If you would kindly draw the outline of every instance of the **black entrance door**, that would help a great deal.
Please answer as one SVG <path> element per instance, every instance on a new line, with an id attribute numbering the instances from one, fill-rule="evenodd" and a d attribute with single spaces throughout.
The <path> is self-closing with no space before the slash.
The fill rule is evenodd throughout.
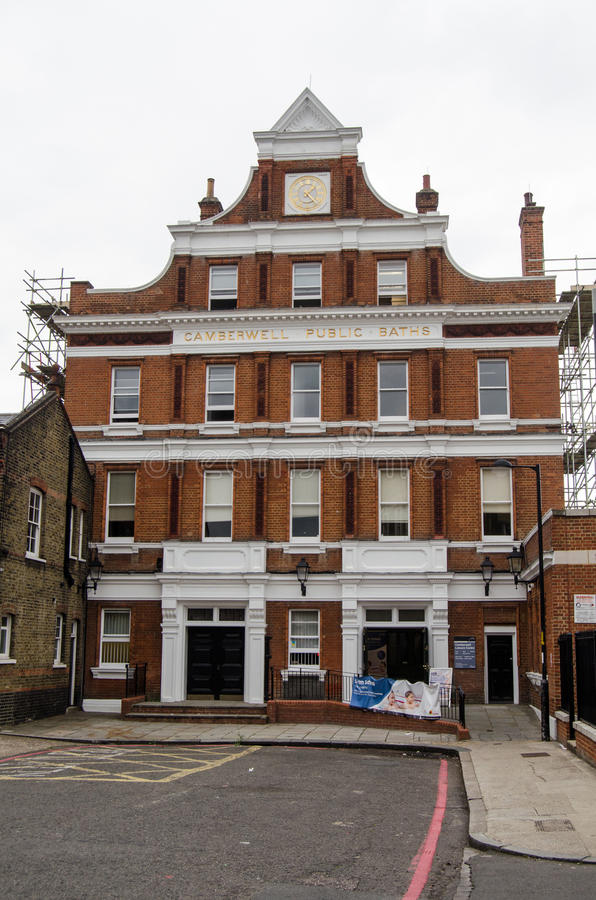
<path id="1" fill-rule="evenodd" d="M 426 666 L 428 649 L 426 628 L 409 628 L 375 629 L 364 630 L 364 667 L 365 673 L 377 678 L 384 677 L 407 680 L 412 682 L 428 680 Z"/>
<path id="2" fill-rule="evenodd" d="M 513 640 L 512 635 L 487 635 L 487 658 L 486 662 L 488 678 L 488 702 L 512 702 L 514 698 L 513 667 Z"/>
<path id="3" fill-rule="evenodd" d="M 244 628 L 232 627 L 196 627 L 188 629 L 187 694 L 217 699 L 225 698 L 243 699 L 244 689 Z"/>

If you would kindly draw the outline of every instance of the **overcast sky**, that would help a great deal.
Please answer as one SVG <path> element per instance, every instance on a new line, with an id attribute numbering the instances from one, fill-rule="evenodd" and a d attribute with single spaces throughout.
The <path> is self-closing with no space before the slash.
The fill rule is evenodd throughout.
<path id="1" fill-rule="evenodd" d="M 363 126 L 360 156 L 377 191 L 394 205 L 415 211 L 415 195 L 427 170 L 440 195 L 439 211 L 450 216 L 448 239 L 454 257 L 465 270 L 484 277 L 520 274 L 519 213 L 527 189 L 545 208 L 545 254 L 549 257 L 596 257 L 594 218 L 596 125 L 594 112 L 596 4 L 587 0 L 570 0 L 563 5 L 552 0 L 367 0 L 304 0 L 300 3 L 181 0 L 174 4 L 149 0 L 76 0 L 24 0 L 5 5 L 0 22 L 1 173 L 0 287 L 2 300 L 0 412 L 16 411 L 22 406 L 22 378 L 9 369 L 17 357 L 17 332 L 25 328 L 23 269 L 35 270 L 38 276 L 64 273 L 104 288 L 137 286 L 151 280 L 164 266 L 172 243 L 165 226 L 181 219 L 197 219 L 208 176 L 216 178 L 216 194 L 226 208 L 237 198 L 257 157 L 252 131 L 269 129 L 310 81 L 312 90 L 345 126 Z M 576 281 L 572 272 L 558 277 L 559 291 Z M 582 281 L 592 283 L 596 272 L 586 272 Z"/>

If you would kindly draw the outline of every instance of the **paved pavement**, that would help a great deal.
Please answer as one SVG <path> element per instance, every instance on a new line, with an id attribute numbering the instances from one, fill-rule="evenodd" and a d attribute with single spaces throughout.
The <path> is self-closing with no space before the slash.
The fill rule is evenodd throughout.
<path id="1" fill-rule="evenodd" d="M 9 752 L 5 736 L 41 738 L 52 741 L 107 743 L 190 743 L 364 745 L 444 753 L 459 753 L 470 812 L 469 829 L 471 846 L 544 858 L 596 863 L 596 770 L 554 741 L 541 743 L 538 718 L 525 706 L 466 706 L 466 716 L 472 740 L 458 743 L 452 735 L 434 735 L 414 732 L 324 724 L 221 725 L 128 721 L 112 715 L 71 712 L 65 715 L 26 723 L 0 731 L 2 756 Z"/>

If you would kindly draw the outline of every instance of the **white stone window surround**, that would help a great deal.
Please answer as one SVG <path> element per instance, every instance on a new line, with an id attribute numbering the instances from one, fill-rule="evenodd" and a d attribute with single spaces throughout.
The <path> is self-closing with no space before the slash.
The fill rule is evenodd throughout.
<path id="1" fill-rule="evenodd" d="M 407 305 L 407 261 L 403 259 L 383 259 L 377 261 L 377 300 L 380 305 L 393 305 L 393 299 L 397 299 L 397 305 Z"/>
<path id="2" fill-rule="evenodd" d="M 238 298 L 238 264 L 209 265 L 209 308 L 214 310 L 235 308 Z"/>
<path id="3" fill-rule="evenodd" d="M 318 261 L 294 261 L 292 265 L 292 300 L 294 308 L 316 308 L 321 306 L 322 300 L 322 263 Z"/>
<path id="4" fill-rule="evenodd" d="M 302 544 L 319 543 L 321 528 L 321 474 L 319 468 L 309 469 L 292 469 L 290 473 L 290 543 Z M 302 535 L 294 532 L 301 530 L 298 526 L 298 520 L 310 519 L 312 523 L 308 530 L 314 531 L 313 526 L 315 517 L 317 528 L 315 534 Z M 306 516 L 298 514 L 307 512 L 311 514 Z"/>
<path id="5" fill-rule="evenodd" d="M 377 481 L 378 485 L 378 520 L 379 524 L 378 531 L 380 541 L 408 541 L 410 536 L 410 469 L 399 467 L 384 467 L 379 469 Z M 406 534 L 383 534 L 383 526 L 386 522 L 388 526 L 401 523 L 405 522 Z M 394 519 L 389 518 L 389 507 L 398 508 L 397 513 L 405 511 L 405 515 Z"/>
<path id="6" fill-rule="evenodd" d="M 378 422 L 384 424 L 395 421 L 401 424 L 401 428 L 407 422 L 409 414 L 409 366 L 407 360 L 391 360 L 379 360 L 377 368 L 377 378 Z"/>
<path id="7" fill-rule="evenodd" d="M 12 634 L 13 618 L 12 614 L 3 614 L 0 618 L 0 664 L 15 664 L 16 660 L 10 656 Z"/>
<path id="8" fill-rule="evenodd" d="M 126 427 L 127 423 L 137 423 L 139 419 L 140 395 L 140 366 L 112 366 L 112 379 L 110 413 L 110 422 L 115 425 L 122 424 Z"/>
<path id="9" fill-rule="evenodd" d="M 301 423 L 320 422 L 321 414 L 321 363 L 318 361 L 292 362 L 291 373 L 291 417 L 292 423 Z M 302 414 L 307 410 L 311 414 L 307 415 Z"/>
<path id="10" fill-rule="evenodd" d="M 66 668 L 62 660 L 64 645 L 64 630 L 65 618 L 63 614 L 57 614 L 55 620 L 54 652 L 53 663 L 53 668 Z"/>
<path id="11" fill-rule="evenodd" d="M 427 627 L 430 615 L 429 604 L 423 601 L 419 602 L 413 601 L 409 603 L 399 600 L 391 603 L 373 602 L 364 602 L 360 606 L 363 627 L 370 628 L 414 628 Z M 399 615 L 401 611 L 409 611 L 412 610 L 422 612 L 422 616 L 419 621 L 400 621 Z M 379 610 L 387 611 L 390 615 L 387 621 L 374 621 L 367 618 L 368 611 L 374 611 Z"/>
<path id="12" fill-rule="evenodd" d="M 136 504 L 136 470 L 125 471 L 115 470 L 107 473 L 106 486 L 106 506 L 105 539 L 106 544 L 112 543 L 122 545 L 130 545 L 134 543 L 134 535 Z M 133 531 L 121 535 L 110 533 L 118 530 Z M 118 525 L 119 522 L 125 522 L 122 526 Z M 125 518 L 127 511 L 129 518 Z M 122 477 L 127 475 L 127 480 Z"/>
<path id="13" fill-rule="evenodd" d="M 41 560 L 40 554 L 41 538 L 41 530 L 43 503 L 43 493 L 39 489 L 31 487 L 29 491 L 28 512 L 28 520 L 26 552 L 26 558 Z"/>
<path id="14" fill-rule="evenodd" d="M 77 549 L 79 542 L 77 528 L 79 524 L 76 507 L 73 505 L 70 512 L 70 539 L 69 558 L 76 560 L 77 558 Z"/>
<path id="15" fill-rule="evenodd" d="M 233 526 L 234 478 L 233 472 L 221 470 L 203 472 L 203 542 L 232 542 Z M 209 534 L 209 530 L 214 532 L 220 530 L 221 534 Z M 218 519 L 213 518 L 218 513 L 222 517 Z M 217 526 L 208 524 L 218 522 Z"/>
<path id="16" fill-rule="evenodd" d="M 320 609 L 290 609 L 288 620 L 288 670 L 304 670 L 318 671 L 320 667 L 320 654 L 321 650 L 320 641 L 321 634 L 320 625 Z M 316 656 L 317 662 L 311 661 Z M 302 658 L 308 661 L 303 663 Z"/>
<path id="17" fill-rule="evenodd" d="M 480 469 L 481 495 L 481 518 L 482 540 L 483 544 L 497 544 L 514 540 L 513 533 L 513 507 L 512 474 L 511 470 L 498 468 L 486 467 Z M 507 512 L 509 516 L 509 532 L 497 534 L 485 533 L 485 514 L 491 512 Z M 508 507 L 507 511 L 504 507 Z"/>
<path id="18" fill-rule="evenodd" d="M 85 510 L 81 509 L 79 511 L 79 528 L 78 539 L 79 537 L 78 546 L 78 559 L 85 562 L 86 558 L 84 543 L 85 514 Z"/>
<path id="19" fill-rule="evenodd" d="M 92 668 L 94 677 L 105 678 L 124 678 L 126 673 L 126 666 L 129 660 L 129 654 L 131 627 L 131 612 L 130 608 L 113 607 L 105 606 L 101 612 L 101 623 L 99 653 L 99 665 Z M 115 631 L 113 627 L 107 628 L 106 616 L 112 616 L 113 621 L 119 621 L 125 627 L 121 627 L 119 631 Z M 126 659 L 112 659 L 108 657 L 126 657 Z"/>
<path id="20" fill-rule="evenodd" d="M 196 627 L 244 627 L 246 623 L 246 605 L 241 602 L 231 602 L 219 601 L 211 602 L 207 601 L 197 603 L 184 606 L 184 616 L 186 626 L 191 628 Z M 211 618 L 199 619 L 194 620 L 189 617 L 189 613 L 191 609 L 200 609 L 209 610 L 213 613 Z M 243 618 L 225 620 L 220 618 L 220 611 L 223 610 L 240 610 L 243 614 Z"/>
<path id="21" fill-rule="evenodd" d="M 479 426 L 486 422 L 508 422 L 510 418 L 510 395 L 509 362 L 508 358 L 488 358 L 484 357 L 477 360 L 478 408 Z M 491 407 L 497 410 L 491 412 Z"/>
<path id="22" fill-rule="evenodd" d="M 236 366 L 232 364 L 209 364 L 206 368 L 205 391 L 205 421 L 209 430 L 215 429 L 219 426 L 224 426 L 229 430 L 233 423 L 235 415 L 236 383 Z"/>

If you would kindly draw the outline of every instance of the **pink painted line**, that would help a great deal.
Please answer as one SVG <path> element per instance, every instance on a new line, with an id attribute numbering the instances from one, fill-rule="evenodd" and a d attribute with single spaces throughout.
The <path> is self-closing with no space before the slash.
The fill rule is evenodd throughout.
<path id="1" fill-rule="evenodd" d="M 407 891 L 403 896 L 402 900 L 417 900 L 421 893 L 428 879 L 434 858 L 446 808 L 448 781 L 447 761 L 442 759 L 439 770 L 436 803 L 431 821 L 425 839 L 412 862 L 411 868 L 415 866 L 415 870 Z"/>
<path id="2" fill-rule="evenodd" d="M 53 752 L 54 748 L 50 748 L 39 751 L 34 751 L 26 753 L 19 754 L 3 758 L 0 758 L 0 762 L 10 761 L 18 759 L 24 759 L 41 755 L 47 754 Z"/>

